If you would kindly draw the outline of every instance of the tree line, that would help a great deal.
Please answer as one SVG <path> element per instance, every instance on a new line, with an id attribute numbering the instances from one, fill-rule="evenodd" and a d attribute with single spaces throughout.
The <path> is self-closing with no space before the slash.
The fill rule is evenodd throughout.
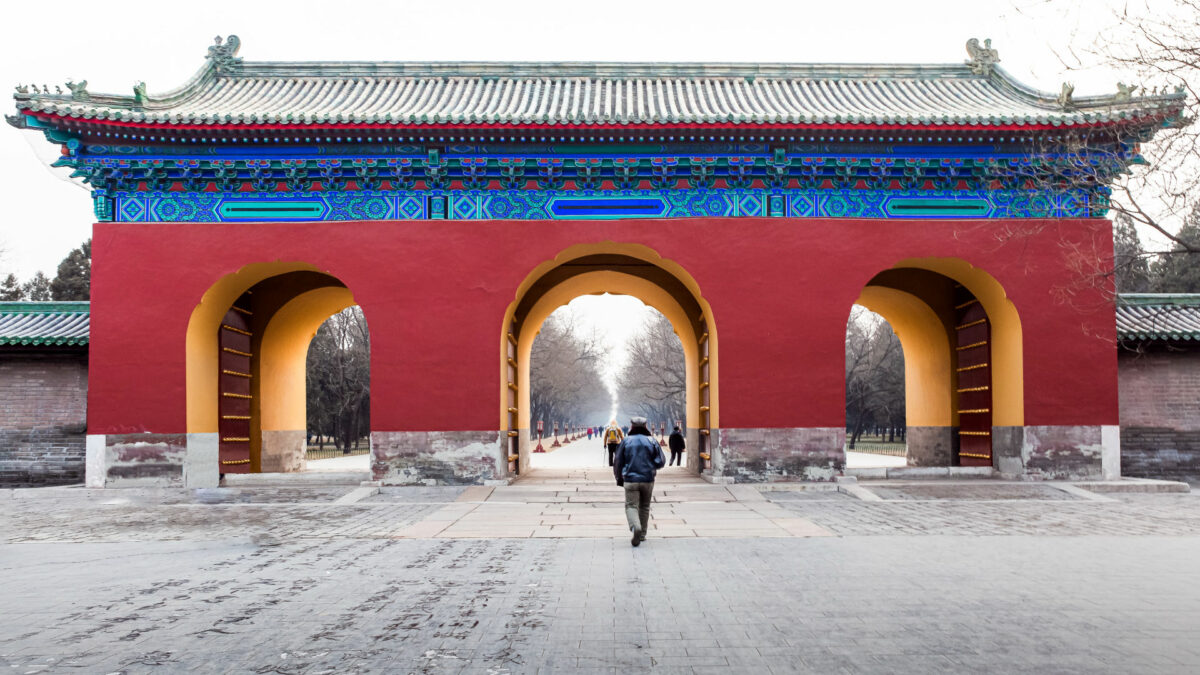
<path id="1" fill-rule="evenodd" d="M 323 449 L 326 442 L 330 441 L 346 455 L 370 432 L 370 337 L 365 317 L 360 307 L 352 306 L 331 317 L 322 324 L 310 343 L 306 363 L 307 385 L 307 429 L 309 443 Z"/>
<path id="2" fill-rule="evenodd" d="M 90 237 L 79 247 L 71 251 L 59 264 L 54 279 L 48 278 L 43 271 L 36 272 L 34 276 L 22 283 L 15 273 L 8 273 L 0 283 L 0 301 L 81 301 L 90 299 L 91 243 Z"/>
<path id="3" fill-rule="evenodd" d="M 1196 253 L 1200 248 L 1200 205 L 1196 205 L 1175 236 L 1176 240 L 1168 250 L 1155 253 L 1146 251 L 1142 244 L 1132 218 L 1119 213 L 1114 220 L 1114 273 L 1116 291 L 1126 293 L 1200 293 L 1200 257 Z"/>
<path id="4" fill-rule="evenodd" d="M 890 326 L 882 317 L 856 305 L 852 309 L 847 328 L 845 347 L 845 387 L 847 446 L 851 450 L 866 432 L 886 432 L 888 442 L 896 441 L 897 435 L 902 443 L 905 437 L 906 414 L 905 383 L 905 363 L 900 341 Z"/>
<path id="5" fill-rule="evenodd" d="M 588 426 L 606 422 L 611 410 L 612 397 L 602 373 L 603 350 L 596 335 L 584 335 L 579 330 L 571 310 L 558 310 L 546 319 L 533 343 L 530 359 L 530 402 L 531 424 L 535 429 L 538 420 L 545 422 L 545 435 L 552 435 L 555 423 Z"/>
<path id="6" fill-rule="evenodd" d="M 554 422 L 588 426 L 603 425 L 609 421 L 615 406 L 619 404 L 617 415 L 623 425 L 633 415 L 645 416 L 655 426 L 685 419 L 686 370 L 682 345 L 671 324 L 660 312 L 649 312 L 644 322 L 626 345 L 626 359 L 609 383 L 605 376 L 606 353 L 597 336 L 581 334 L 571 312 L 559 310 L 545 321 L 533 345 L 530 361 L 530 403 L 532 423 L 546 422 L 546 434 L 552 433 Z"/>
<path id="7" fill-rule="evenodd" d="M 662 422 L 669 428 L 676 421 L 686 421 L 686 365 L 681 341 L 669 320 L 659 312 L 651 311 L 640 329 L 627 344 L 627 358 L 617 378 L 617 400 L 621 403 L 623 416 L 641 415 L 655 426 Z"/>

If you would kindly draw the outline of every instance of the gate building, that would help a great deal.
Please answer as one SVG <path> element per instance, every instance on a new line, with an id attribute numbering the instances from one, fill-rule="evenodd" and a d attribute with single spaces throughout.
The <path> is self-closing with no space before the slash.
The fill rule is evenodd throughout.
<path id="1" fill-rule="evenodd" d="M 1138 145 L 1182 119 L 1183 92 L 1139 94 L 1128 86 L 1098 97 L 1035 90 L 1005 73 L 991 44 L 968 41 L 966 61 L 947 65 L 655 63 L 504 63 L 258 62 L 243 60 L 237 36 L 212 44 L 200 72 L 176 89 L 151 95 L 141 83 L 128 95 L 18 87 L 11 124 L 62 148 L 57 162 L 91 188 L 95 206 L 87 429 L 88 484 L 216 486 L 222 473 L 299 471 L 306 443 L 305 354 L 314 331 L 329 315 L 357 303 L 369 321 L 371 346 L 371 461 L 374 478 L 386 484 L 458 484 L 510 479 L 529 465 L 529 353 L 541 323 L 554 309 L 583 294 L 610 292 L 636 296 L 670 319 L 685 348 L 690 469 L 717 481 L 828 480 L 845 465 L 845 330 L 852 305 L 861 304 L 888 319 L 904 346 L 909 458 L 917 466 L 980 466 L 1032 478 L 1116 477 L 1120 470 L 1111 223 L 1105 218 L 1112 178 L 1139 161 Z"/>

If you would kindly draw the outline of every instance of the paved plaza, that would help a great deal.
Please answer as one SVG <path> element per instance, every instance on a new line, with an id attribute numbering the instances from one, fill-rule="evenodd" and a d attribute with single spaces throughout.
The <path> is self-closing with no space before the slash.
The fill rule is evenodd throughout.
<path id="1" fill-rule="evenodd" d="M 660 473 L 650 537 L 639 549 L 630 547 L 616 488 L 604 468 L 539 468 L 511 486 L 382 488 L 318 485 L 199 490 L 49 488 L 0 492 L 0 579 L 0 660 L 5 672 L 514 673 L 600 672 L 875 673 L 983 672 L 1070 673 L 1192 673 L 1200 670 L 1200 586 L 1195 581 L 1200 558 L 1200 498 L 1194 493 L 1106 493 L 1053 484 L 988 481 L 862 483 L 855 485 L 711 485 L 677 468 Z"/>

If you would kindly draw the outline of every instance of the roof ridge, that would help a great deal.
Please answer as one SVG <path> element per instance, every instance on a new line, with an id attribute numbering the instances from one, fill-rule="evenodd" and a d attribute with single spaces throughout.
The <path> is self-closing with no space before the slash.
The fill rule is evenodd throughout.
<path id="1" fill-rule="evenodd" d="M 1164 304 L 1190 306 L 1200 306 L 1200 293 L 1119 293 L 1117 299 L 1119 304 L 1130 306 L 1142 306 Z"/>
<path id="2" fill-rule="evenodd" d="M 37 313 L 90 313 L 90 301 L 0 301 L 0 314 Z"/>
<path id="3" fill-rule="evenodd" d="M 437 107 L 446 97 L 410 102 L 393 110 L 360 106 L 383 81 L 400 79 L 438 87 L 474 81 L 513 80 L 518 88 L 544 82 L 555 90 L 607 86 L 629 80 L 684 81 L 680 88 L 704 88 L 682 101 L 683 117 L 701 123 L 809 123 L 814 111 L 840 106 L 845 109 L 829 118 L 834 122 L 917 124 L 929 117 L 937 124 L 1049 124 L 1054 126 L 1119 122 L 1143 118 L 1176 123 L 1186 92 L 1133 97 L 1136 86 L 1119 85 L 1116 94 L 1074 97 L 1069 83 L 1057 95 L 1024 84 L 998 66 L 999 57 L 988 41 L 968 41 L 968 62 L 937 64 L 736 62 L 572 61 L 246 61 L 236 55 L 242 43 L 235 35 L 210 47 L 203 67 L 183 85 L 163 94 L 148 95 L 140 82 L 130 96 L 88 93 L 85 83 L 68 83 L 69 93 L 50 93 L 48 87 L 19 87 L 14 96 L 19 113 L 55 115 L 92 122 L 207 125 L 216 124 L 302 124 L 336 122 L 401 124 L 484 123 L 519 125 L 538 122 L 576 126 L 618 123 L 672 124 L 677 116 L 654 113 L 644 117 L 620 99 L 599 116 L 585 110 L 549 111 L 537 94 L 522 99 L 521 107 L 491 119 L 477 110 L 450 110 Z M 744 111 L 736 94 L 760 80 L 778 82 L 781 87 L 798 87 L 808 82 L 848 81 L 867 89 L 884 87 L 890 81 L 918 80 L 931 93 L 896 110 L 872 102 L 870 94 L 858 102 L 821 101 L 821 92 L 773 107 L 760 101 L 750 103 L 766 110 L 762 115 Z M 340 80 L 350 95 L 348 100 L 331 100 L 317 95 L 324 85 L 298 86 L 287 101 L 255 93 L 277 91 L 274 80 L 300 81 Z M 937 114 L 943 98 L 966 88 L 975 90 L 975 104 L 961 114 Z M 707 100 L 708 81 L 736 90 L 734 99 Z M 672 89 L 637 94 L 635 98 L 676 96 Z M 656 112 L 676 107 L 660 100 L 647 108 Z M 20 115 L 9 122 L 19 127 L 26 123 Z M 483 109 L 492 110 L 497 101 L 483 102 Z"/>

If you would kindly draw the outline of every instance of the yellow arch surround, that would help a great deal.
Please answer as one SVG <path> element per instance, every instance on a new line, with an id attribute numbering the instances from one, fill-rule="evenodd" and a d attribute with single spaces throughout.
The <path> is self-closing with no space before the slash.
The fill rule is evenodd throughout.
<path id="1" fill-rule="evenodd" d="M 216 433 L 218 429 L 217 402 L 219 398 L 218 383 L 219 362 L 218 335 L 220 323 L 234 301 L 252 286 L 270 277 L 297 271 L 320 271 L 313 265 L 297 262 L 254 263 L 222 278 L 206 291 L 190 317 L 185 340 L 186 368 L 186 416 L 188 433 Z"/>
<path id="2" fill-rule="evenodd" d="M 953 408 L 951 392 L 952 375 L 951 348 L 947 334 L 937 314 L 923 301 L 915 295 L 883 286 L 866 286 L 856 303 L 883 317 L 891 325 L 902 345 L 905 363 L 906 417 L 908 426 L 951 426 L 957 423 L 957 412 Z"/>
<path id="3" fill-rule="evenodd" d="M 522 322 L 521 336 L 517 344 L 518 366 L 518 429 L 529 430 L 529 358 L 534 340 L 544 320 L 557 308 L 582 295 L 609 293 L 630 295 L 661 312 L 672 324 L 683 345 L 686 363 L 687 393 L 687 425 L 694 428 L 699 422 L 699 345 L 690 318 L 679 303 L 657 284 L 636 276 L 613 271 L 599 271 L 580 274 L 557 285 L 536 302 Z M 691 292 L 704 315 L 704 323 L 709 335 L 709 426 L 719 428 L 718 337 L 710 306 L 701 294 L 697 282 L 679 265 L 662 257 L 654 250 L 639 244 L 603 242 L 569 247 L 554 258 L 537 266 L 518 287 L 513 301 L 506 310 L 500 336 L 499 355 L 499 429 L 506 429 L 508 425 L 507 384 L 508 328 L 512 323 L 516 308 L 530 288 L 548 272 L 574 259 L 594 255 L 624 255 L 655 265 L 672 275 Z"/>
<path id="4" fill-rule="evenodd" d="M 299 295 L 281 307 L 271 318 L 262 336 L 260 364 L 260 418 L 262 431 L 306 430 L 307 426 L 306 407 L 306 360 L 309 344 L 324 321 L 336 313 L 356 304 L 351 292 L 346 287 L 322 287 Z"/>
<path id="5" fill-rule="evenodd" d="M 955 258 L 914 258 L 898 261 L 896 268 L 917 268 L 939 273 L 960 283 L 980 301 L 987 313 L 992 333 L 991 344 L 993 401 L 993 426 L 1024 426 L 1023 336 L 1020 318 L 1015 305 L 1008 298 L 1002 286 L 994 277 L 964 260 Z"/>

